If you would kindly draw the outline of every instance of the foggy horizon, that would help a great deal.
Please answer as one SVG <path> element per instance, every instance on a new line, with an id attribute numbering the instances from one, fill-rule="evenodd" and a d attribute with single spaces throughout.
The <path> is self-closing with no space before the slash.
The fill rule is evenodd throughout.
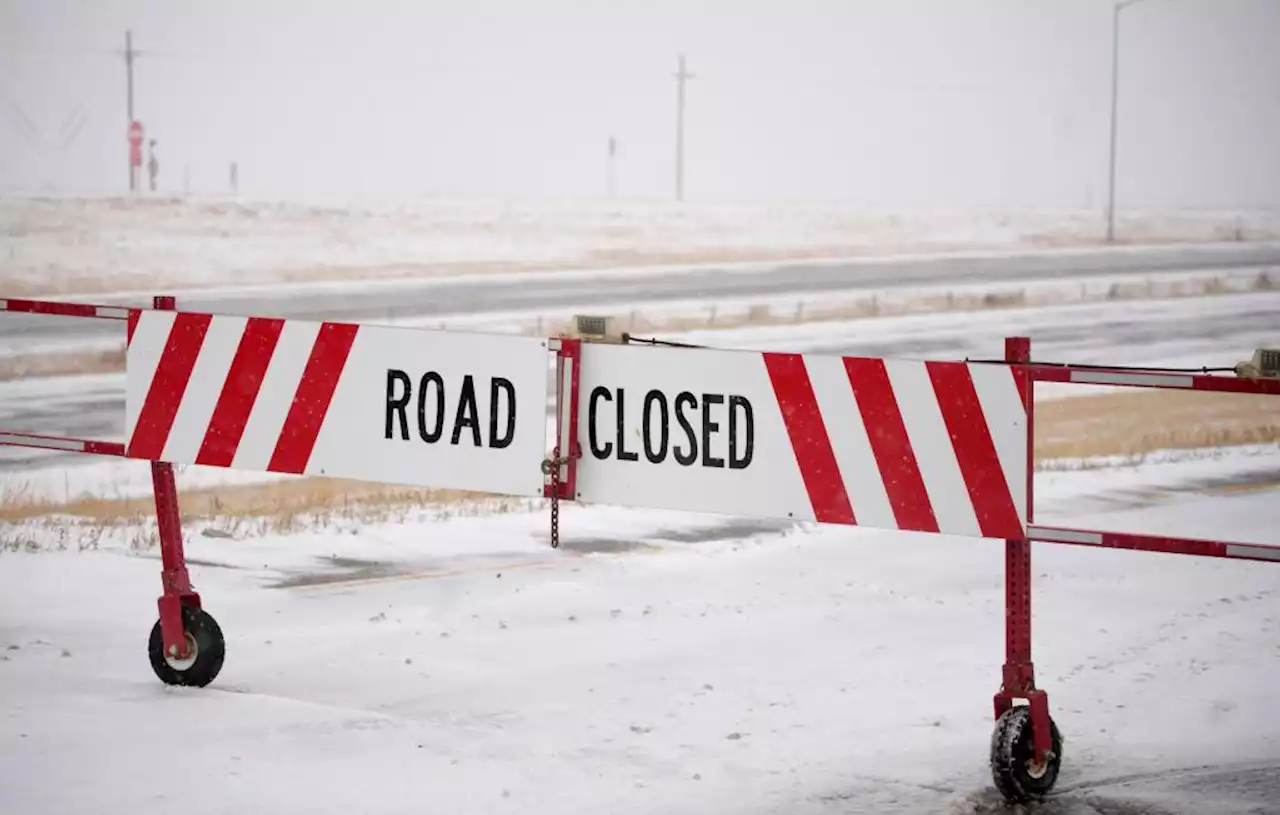
<path id="1" fill-rule="evenodd" d="M 0 2 L 0 192 L 127 193 L 124 31 L 133 30 L 137 115 L 157 144 L 162 194 L 227 194 L 229 163 L 238 162 L 241 195 L 255 197 L 606 199 L 608 139 L 617 138 L 617 198 L 671 200 L 674 180 L 676 59 L 687 54 L 686 197 L 687 201 L 832 203 L 880 211 L 932 209 L 1103 209 L 1106 197 L 1112 4 L 1109 0 L 848 2 L 675 3 L 670 0 L 600 4 L 563 0 L 538 3 L 378 3 L 364 9 L 332 2 L 255 7 L 247 3 L 171 6 L 154 2 Z M 1273 0 L 1147 0 L 1121 13 L 1118 208 L 1274 208 L 1280 204 L 1280 3 Z"/>

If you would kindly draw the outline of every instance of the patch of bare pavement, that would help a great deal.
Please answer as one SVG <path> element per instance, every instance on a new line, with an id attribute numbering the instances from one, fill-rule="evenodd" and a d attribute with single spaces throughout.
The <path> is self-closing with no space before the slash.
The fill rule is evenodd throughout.
<path id="1" fill-rule="evenodd" d="M 975 796 L 953 807 L 947 815 L 987 815 L 992 812 L 1025 815 L 1280 815 L 1280 761 L 1255 764 L 1206 766 L 1115 776 L 1067 784 L 1043 802 L 1020 806 L 1006 804 L 993 789 Z"/>
<path id="2" fill-rule="evenodd" d="M 403 564 L 395 564 L 369 560 L 333 556 L 319 559 L 320 568 L 314 571 L 306 571 L 293 573 L 269 585 L 274 588 L 294 588 L 370 580 L 408 574 L 410 570 Z"/>
<path id="3" fill-rule="evenodd" d="M 713 526 L 660 530 L 641 538 L 604 536 L 584 537 L 568 536 L 562 542 L 560 548 L 568 552 L 587 554 L 618 553 L 648 549 L 659 549 L 663 543 L 692 544 L 744 540 L 764 535 L 779 534 L 799 526 L 792 522 L 779 521 L 732 519 Z"/>
<path id="4" fill-rule="evenodd" d="M 1095 493 L 1076 496 L 1073 500 L 1073 505 L 1079 512 L 1095 508 L 1108 511 L 1142 508 L 1167 497 L 1194 495 L 1202 496 L 1272 491 L 1280 492 L 1280 470 L 1267 469 L 1260 471 L 1251 471 L 1216 477 L 1185 481 L 1176 483 L 1127 488 L 1108 487 Z"/>
<path id="5" fill-rule="evenodd" d="M 1206 766 L 1110 776 L 1061 784 L 1059 790 L 1042 801 L 1010 805 L 991 786 L 964 796 L 955 789 L 968 783 L 923 783 L 903 779 L 851 776 L 848 784 L 836 790 L 808 797 L 803 802 L 769 811 L 794 815 L 878 815 L 892 812 L 907 815 L 1280 815 L 1280 761 L 1249 764 Z"/>
<path id="6" fill-rule="evenodd" d="M 269 586 L 283 589 L 315 587 L 399 579 L 426 579 L 451 576 L 487 569 L 520 568 L 545 563 L 545 556 L 523 552 L 504 555 L 488 554 L 481 558 L 444 558 L 403 562 L 390 562 L 332 556 L 317 558 L 315 568 L 290 572 Z M 569 555 L 612 554 L 658 549 L 663 544 L 696 544 L 723 541 L 747 540 L 754 537 L 781 533 L 798 526 L 791 522 L 759 521 L 732 519 L 720 524 L 707 527 L 661 530 L 645 536 L 567 536 L 561 543 L 559 552 Z"/>

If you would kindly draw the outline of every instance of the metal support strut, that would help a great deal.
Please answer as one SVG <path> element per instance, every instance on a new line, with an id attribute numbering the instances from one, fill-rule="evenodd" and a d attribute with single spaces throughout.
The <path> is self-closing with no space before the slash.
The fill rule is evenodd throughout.
<path id="1" fill-rule="evenodd" d="M 173 465 L 167 462 L 152 461 L 150 465 L 156 506 L 157 526 L 161 553 L 163 594 L 158 600 L 158 609 L 164 652 L 177 660 L 190 658 L 190 644 L 184 628 L 182 611 L 184 607 L 201 608 L 201 599 L 191 584 L 185 560 L 176 482 Z M 156 310 L 176 310 L 175 297 L 158 296 L 153 299 Z"/>
<path id="2" fill-rule="evenodd" d="M 1025 538 L 1006 541 L 1006 660 L 1004 665 L 1002 687 L 993 700 L 997 720 L 1019 699 L 1029 703 L 1036 763 L 1048 761 L 1052 747 L 1051 726 L 1047 694 L 1036 688 L 1032 655 L 1032 594 L 1031 541 Z M 1034 444 L 1034 381 L 1031 375 L 1019 380 L 1027 419 L 1027 455 L 1026 522 L 1029 527 L 1033 520 L 1034 495 L 1033 488 L 1035 463 Z M 1029 337 L 1006 338 L 1006 361 L 1024 365 L 1031 360 Z"/>

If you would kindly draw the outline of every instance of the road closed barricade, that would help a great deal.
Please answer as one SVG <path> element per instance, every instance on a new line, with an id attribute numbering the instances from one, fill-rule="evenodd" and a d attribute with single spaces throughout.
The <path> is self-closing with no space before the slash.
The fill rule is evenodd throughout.
<path id="1" fill-rule="evenodd" d="M 132 330 L 126 358 L 126 455 L 133 458 L 257 471 L 312 475 L 509 495 L 540 496 L 544 488 L 540 462 L 545 458 L 549 341 L 523 337 L 145 310 Z"/>
<path id="2" fill-rule="evenodd" d="M 1026 412 L 1020 393 L 1025 386 L 1026 373 L 1011 368 L 959 363 L 601 344 L 584 347 L 578 398 L 578 442 L 582 451 L 577 473 L 576 498 L 594 503 L 830 523 L 992 538 L 1018 537 L 1024 535 L 1027 470 Z"/>
<path id="3" fill-rule="evenodd" d="M 0 310 L 123 323 L 127 334 L 124 442 L 0 432 L 0 444 L 125 457 L 150 462 L 156 502 L 163 589 L 149 643 L 150 666 L 166 684 L 205 686 L 215 679 L 225 658 L 225 637 L 188 579 L 173 463 L 548 498 L 552 545 L 558 545 L 561 501 L 834 524 L 1006 540 L 1006 651 L 990 753 L 993 782 L 1007 799 L 1021 802 L 1050 792 L 1061 764 L 1063 743 L 1031 664 L 1031 541 L 1134 549 L 1280 563 L 1280 547 L 1035 525 L 1033 496 L 1034 382 L 1040 381 L 1280 395 L 1280 352 L 1262 351 L 1234 377 L 1035 363 L 1026 338 L 1008 339 L 1003 360 L 921 361 L 588 342 L 581 338 L 537 338 L 179 312 L 172 298 L 158 298 L 150 309 L 0 299 Z M 554 440 L 548 457 L 547 402 L 553 404 Z"/>
<path id="4" fill-rule="evenodd" d="M 169 684 L 204 686 L 216 679 L 225 658 L 224 634 L 190 581 L 185 558 L 173 464 L 192 464 L 262 472 L 322 476 L 516 496 L 543 495 L 550 341 L 532 338 L 179 312 L 172 298 L 157 297 L 152 310 L 23 300 L 0 301 L 7 312 L 120 321 L 126 330 L 124 442 L 44 437 L 20 432 L 0 433 L 0 444 L 127 457 L 151 463 L 164 587 L 149 644 L 150 664 L 159 678 Z"/>

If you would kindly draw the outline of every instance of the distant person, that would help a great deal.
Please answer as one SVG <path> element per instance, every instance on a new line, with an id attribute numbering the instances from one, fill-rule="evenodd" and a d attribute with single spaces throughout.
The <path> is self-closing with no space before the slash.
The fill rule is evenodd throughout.
<path id="1" fill-rule="evenodd" d="M 150 154 L 148 163 L 149 183 L 150 192 L 155 192 L 157 188 L 158 162 L 155 152 L 155 147 L 157 142 L 154 139 L 149 141 L 149 150 Z"/>

